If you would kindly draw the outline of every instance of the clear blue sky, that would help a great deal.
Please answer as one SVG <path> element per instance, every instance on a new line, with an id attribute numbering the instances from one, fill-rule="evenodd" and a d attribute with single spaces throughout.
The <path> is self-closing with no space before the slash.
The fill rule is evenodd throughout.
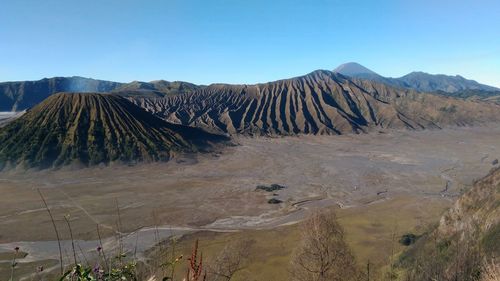
<path id="1" fill-rule="evenodd" d="M 453 1 L 443 0 L 380 1 L 332 0 L 301 1 L 291 0 L 177 0 L 149 1 L 107 0 L 0 0 L 0 81 L 40 79 L 44 77 L 76 75 L 125 82 L 135 80 L 182 80 L 205 84 L 214 82 L 245 83 L 262 82 L 304 74 L 317 69 L 332 69 L 343 62 L 356 61 L 385 76 L 397 77 L 415 70 L 433 73 L 459 74 L 483 83 L 500 86 L 500 0 Z"/>

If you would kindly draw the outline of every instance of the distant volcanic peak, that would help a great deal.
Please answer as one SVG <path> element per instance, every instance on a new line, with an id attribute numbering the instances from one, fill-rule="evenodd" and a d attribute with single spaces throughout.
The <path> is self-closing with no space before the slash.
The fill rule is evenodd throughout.
<path id="1" fill-rule="evenodd" d="M 123 162 L 158 161 L 170 159 L 177 151 L 194 152 L 211 147 L 212 143 L 227 140 L 223 137 L 210 134 L 198 129 L 168 123 L 156 117 L 122 97 L 116 95 L 88 93 L 60 93 L 53 95 L 21 117 L 0 130 L 0 169 L 6 166 L 17 166 L 49 168 L 78 163 L 85 166 L 118 161 Z"/>
<path id="2" fill-rule="evenodd" d="M 364 79 L 379 82 L 396 87 L 412 89 L 423 92 L 442 92 L 449 93 L 451 97 L 453 93 L 466 90 L 471 90 L 494 91 L 499 90 L 494 87 L 481 84 L 473 80 L 469 80 L 459 75 L 451 76 L 443 74 L 431 74 L 421 71 L 415 71 L 398 78 L 392 78 L 384 77 L 357 63 L 348 63 L 338 66 L 334 71 L 350 77 Z"/>
<path id="3" fill-rule="evenodd" d="M 350 62 L 343 64 L 334 69 L 333 72 L 341 73 L 341 74 L 349 76 L 354 76 L 362 74 L 378 75 L 377 73 L 365 67 L 358 63 L 354 62 Z"/>

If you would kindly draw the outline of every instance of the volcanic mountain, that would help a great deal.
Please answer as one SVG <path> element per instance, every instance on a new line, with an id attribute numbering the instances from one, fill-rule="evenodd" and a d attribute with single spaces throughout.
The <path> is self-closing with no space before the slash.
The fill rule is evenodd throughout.
<path id="1" fill-rule="evenodd" d="M 61 77 L 47 78 L 36 81 L 0 82 L 0 112 L 7 111 L 21 111 L 32 107 L 39 103 L 52 94 L 60 92 L 110 92 L 130 98 L 137 97 L 160 98 L 167 96 L 190 93 L 202 90 L 205 86 L 192 84 L 188 82 L 159 80 L 148 82 L 135 81 L 128 83 L 122 83 L 75 76 L 71 77 Z M 436 75 L 420 72 L 413 72 L 399 78 L 384 77 L 369 69 L 355 62 L 339 65 L 333 72 L 354 78 L 358 78 L 383 83 L 395 87 L 412 89 L 425 92 L 438 92 L 443 95 L 465 98 L 481 96 L 484 101 L 491 96 L 496 96 L 500 89 L 482 84 L 475 81 L 466 79 L 460 76 Z"/>
<path id="2" fill-rule="evenodd" d="M 483 95 L 500 90 L 499 89 L 488 85 L 481 84 L 473 80 L 466 79 L 458 74 L 454 76 L 439 74 L 431 74 L 423 72 L 413 72 L 398 78 L 384 77 L 365 67 L 355 62 L 350 62 L 339 66 L 333 71 L 350 77 L 356 78 L 367 79 L 373 81 L 385 83 L 392 86 L 412 89 L 423 92 L 440 92 L 452 96 L 456 96 L 452 93 L 468 91 L 466 90 L 482 91 Z"/>
<path id="3" fill-rule="evenodd" d="M 338 66 L 338 67 L 333 70 L 333 72 L 339 73 L 343 75 L 352 77 L 357 78 L 367 79 L 381 82 L 385 80 L 385 77 L 382 76 L 358 63 L 354 62 L 350 62 Z"/>
<path id="4" fill-rule="evenodd" d="M 53 95 L 15 121 L 0 129 L 0 168 L 17 166 L 49 168 L 70 164 L 81 164 L 85 166 L 113 162 L 161 161 L 170 159 L 177 152 L 193 152 L 211 148 L 215 143 L 227 140 L 226 137 L 210 134 L 199 129 L 168 123 L 154 116 L 133 104 L 123 97 L 107 94 L 60 93 Z"/>
<path id="5" fill-rule="evenodd" d="M 214 84 L 191 93 L 161 98 L 134 98 L 133 102 L 169 121 L 187 125 L 201 127 L 214 132 L 253 134 L 336 134 L 365 132 L 373 128 L 405 128 L 414 129 L 437 128 L 449 125 L 469 125 L 482 122 L 496 121 L 500 120 L 500 106 L 493 104 L 461 100 L 435 95 L 423 94 L 410 89 L 397 88 L 368 80 L 354 79 L 329 71 L 319 70 L 304 76 L 262 84 L 250 85 L 238 85 Z"/>

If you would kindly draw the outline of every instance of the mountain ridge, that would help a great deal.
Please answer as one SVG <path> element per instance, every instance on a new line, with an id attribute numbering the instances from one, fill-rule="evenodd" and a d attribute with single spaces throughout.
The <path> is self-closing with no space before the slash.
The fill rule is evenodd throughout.
<path id="1" fill-rule="evenodd" d="M 123 83 L 76 76 L 69 77 L 60 77 L 44 78 L 39 80 L 27 81 L 0 82 L 0 112 L 5 111 L 21 111 L 33 107 L 51 95 L 61 92 L 86 92 L 91 93 L 96 92 L 105 93 L 112 92 L 123 96 L 130 97 L 140 95 L 148 96 L 152 97 L 156 96 L 160 97 L 162 96 L 186 93 L 191 92 L 202 87 L 188 82 L 180 81 L 175 81 L 157 80 L 149 82 L 135 81 L 128 83 Z"/>
<path id="2" fill-rule="evenodd" d="M 489 85 L 481 84 L 474 80 L 467 79 L 460 75 L 431 74 L 423 71 L 414 71 L 400 77 L 395 78 L 391 77 L 385 77 L 357 63 L 351 63 L 353 62 L 339 65 L 334 71 L 351 77 L 371 80 L 388 84 L 392 86 L 408 88 L 414 89 L 423 92 L 434 92 L 439 91 L 452 94 L 456 92 L 468 90 L 480 90 L 490 92 L 499 91 L 500 89 Z"/>
<path id="3" fill-rule="evenodd" d="M 154 98 L 189 93 L 199 90 L 207 86 L 181 81 L 154 80 L 149 82 L 135 81 L 124 83 L 74 76 L 69 77 L 55 77 L 32 81 L 0 82 L 0 111 L 21 111 L 32 107 L 39 103 L 49 96 L 58 92 L 112 92 L 127 97 L 144 96 Z M 435 75 L 422 72 L 413 72 L 399 78 L 384 77 L 369 69 L 357 63 L 347 63 L 339 66 L 333 71 L 351 77 L 365 79 L 390 85 L 394 87 L 407 88 L 425 92 L 440 92 L 447 95 L 461 97 L 469 90 L 482 91 L 479 96 L 490 96 L 497 95 L 491 92 L 500 91 L 500 89 L 494 87 L 481 84 L 473 80 L 466 79 L 461 76 Z M 210 85 L 216 85 L 224 83 L 214 83 Z M 462 93 L 457 95 L 453 93 Z"/>
<path id="4" fill-rule="evenodd" d="M 34 106 L 41 102 L 49 96 L 58 92 L 108 92 L 121 85 L 121 83 L 82 77 L 78 76 L 73 76 L 69 77 L 62 77 L 44 78 L 39 80 L 31 81 L 0 82 L 0 111 L 20 111 Z"/>
<path id="5" fill-rule="evenodd" d="M 134 103 L 171 122 L 203 128 L 214 132 L 234 134 L 238 133 L 249 134 L 336 134 L 365 132 L 371 128 L 406 128 L 413 129 L 436 128 L 448 125 L 466 125 L 497 120 L 499 107 L 492 104 L 466 101 L 426 94 L 422 94 L 410 89 L 395 88 L 384 84 L 361 79 L 353 79 L 343 75 L 325 70 L 318 70 L 303 76 L 252 85 L 213 84 L 192 93 L 161 98 L 141 98 L 131 99 Z"/>

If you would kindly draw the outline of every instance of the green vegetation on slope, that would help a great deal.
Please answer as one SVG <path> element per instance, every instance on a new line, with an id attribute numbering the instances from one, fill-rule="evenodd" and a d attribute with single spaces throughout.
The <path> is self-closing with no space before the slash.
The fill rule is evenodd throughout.
<path id="1" fill-rule="evenodd" d="M 443 216 L 438 226 L 420 239 L 401 256 L 400 265 L 408 271 L 404 280 L 413 281 L 437 280 L 448 281 L 456 280 L 467 281 L 479 280 L 485 276 L 485 262 L 498 268 L 500 252 L 500 207 L 500 169 L 497 168 L 486 177 L 475 183 L 474 187 L 459 198 L 455 204 Z"/>
<path id="2" fill-rule="evenodd" d="M 159 119 L 123 98 L 115 95 L 63 93 L 53 95 L 18 119 L 0 130 L 0 168 L 21 165 L 28 168 L 35 167 L 48 168 L 77 163 L 87 166 L 116 161 L 126 162 L 147 161 L 162 161 L 170 159 L 175 151 L 193 152 L 202 150 L 210 146 L 212 142 L 226 140 L 225 137 L 209 134 L 201 130 L 178 125 L 171 124 Z"/>
<path id="3" fill-rule="evenodd" d="M 131 97 L 152 98 L 162 97 L 181 94 L 190 93 L 202 88 L 203 87 L 191 83 L 179 81 L 175 81 L 171 82 L 163 80 L 157 80 L 159 81 L 144 82 L 136 81 L 122 85 L 114 90 L 112 92 L 118 95 L 131 98 Z"/>

